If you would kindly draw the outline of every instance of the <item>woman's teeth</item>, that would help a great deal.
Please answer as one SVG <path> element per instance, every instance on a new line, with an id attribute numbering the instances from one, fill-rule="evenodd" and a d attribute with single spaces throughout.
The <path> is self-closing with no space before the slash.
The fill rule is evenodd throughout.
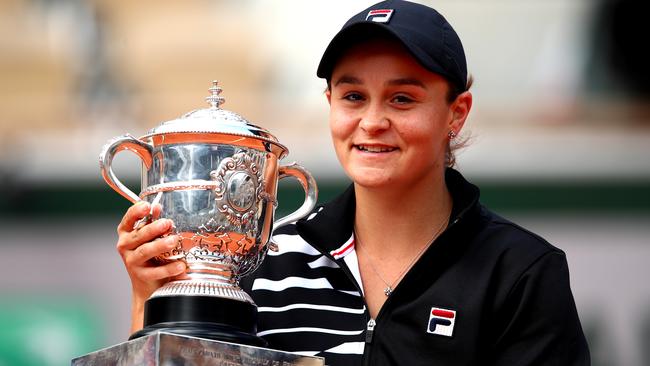
<path id="1" fill-rule="evenodd" d="M 372 146 L 360 145 L 355 145 L 358 150 L 374 153 L 389 152 L 395 150 L 395 148 L 391 147 Z"/>

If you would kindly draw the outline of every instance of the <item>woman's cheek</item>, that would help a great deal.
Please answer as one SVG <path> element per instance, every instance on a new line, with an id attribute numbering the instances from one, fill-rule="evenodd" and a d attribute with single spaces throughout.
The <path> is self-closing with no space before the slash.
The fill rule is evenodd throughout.
<path id="1" fill-rule="evenodd" d="M 352 119 L 345 113 L 334 111 L 332 111 L 330 115 L 330 128 L 332 136 L 338 138 L 344 138 L 348 135 L 351 134 L 354 129 L 354 124 Z"/>

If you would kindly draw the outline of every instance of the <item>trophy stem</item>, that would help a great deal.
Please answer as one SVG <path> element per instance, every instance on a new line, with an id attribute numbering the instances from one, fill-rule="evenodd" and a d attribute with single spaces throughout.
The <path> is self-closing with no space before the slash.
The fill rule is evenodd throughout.
<path id="1" fill-rule="evenodd" d="M 182 335 L 257 346 L 267 346 L 266 341 L 256 335 L 257 310 L 255 305 L 237 300 L 208 296 L 161 296 L 148 299 L 145 304 L 143 329 L 131 335 L 129 339 L 133 339 L 150 334 L 162 331 Z"/>

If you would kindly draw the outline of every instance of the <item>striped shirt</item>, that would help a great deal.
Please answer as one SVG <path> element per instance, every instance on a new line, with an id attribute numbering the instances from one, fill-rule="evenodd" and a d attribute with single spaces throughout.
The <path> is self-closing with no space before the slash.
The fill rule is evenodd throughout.
<path id="1" fill-rule="evenodd" d="M 258 305 L 258 335 L 266 339 L 271 347 L 304 355 L 325 357 L 327 365 L 349 365 L 360 364 L 364 349 L 365 332 L 369 318 L 361 291 L 353 237 L 348 237 L 337 249 L 330 252 L 321 252 L 298 235 L 295 224 L 283 228 L 274 236 L 274 240 L 279 246 L 279 252 L 269 251 L 263 265 L 251 277 L 243 280 L 242 285 Z M 344 261 L 347 265 L 343 269 L 339 261 Z M 318 216 L 318 212 L 310 218 Z M 356 280 L 351 282 L 350 277 Z"/>

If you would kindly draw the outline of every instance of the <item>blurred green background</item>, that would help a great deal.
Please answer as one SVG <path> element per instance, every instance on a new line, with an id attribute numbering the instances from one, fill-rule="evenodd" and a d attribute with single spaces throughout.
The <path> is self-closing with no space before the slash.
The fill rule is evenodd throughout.
<path id="1" fill-rule="evenodd" d="M 223 106 L 270 130 L 291 152 L 285 162 L 296 160 L 316 175 L 322 202 L 334 196 L 348 184 L 337 163 L 329 138 L 324 83 L 314 75 L 322 50 L 347 18 L 373 2 L 262 0 L 216 1 L 0 0 L 0 189 L 0 365 L 66 365 L 74 357 L 124 341 L 128 338 L 130 289 L 127 275 L 116 251 L 116 226 L 129 203 L 106 186 L 99 174 L 97 154 L 108 139 L 128 132 L 138 137 L 160 123 L 206 105 L 204 101 L 211 80 L 218 79 L 227 103 Z M 474 85 L 474 106 L 465 133 L 471 144 L 459 153 L 459 169 L 481 189 L 484 204 L 536 232 L 567 252 L 575 300 L 591 346 L 594 365 L 650 365 L 650 266 L 650 76 L 644 15 L 649 11 L 647 2 L 627 0 L 596 1 L 592 0 L 444 0 L 422 2 L 436 7 L 448 18 L 463 40 Z M 137 192 L 140 164 L 136 157 L 125 153 L 116 157 L 114 166 L 118 176 Z M 280 183 L 278 216 L 290 211 L 302 202 L 302 193 L 295 182 Z"/>

